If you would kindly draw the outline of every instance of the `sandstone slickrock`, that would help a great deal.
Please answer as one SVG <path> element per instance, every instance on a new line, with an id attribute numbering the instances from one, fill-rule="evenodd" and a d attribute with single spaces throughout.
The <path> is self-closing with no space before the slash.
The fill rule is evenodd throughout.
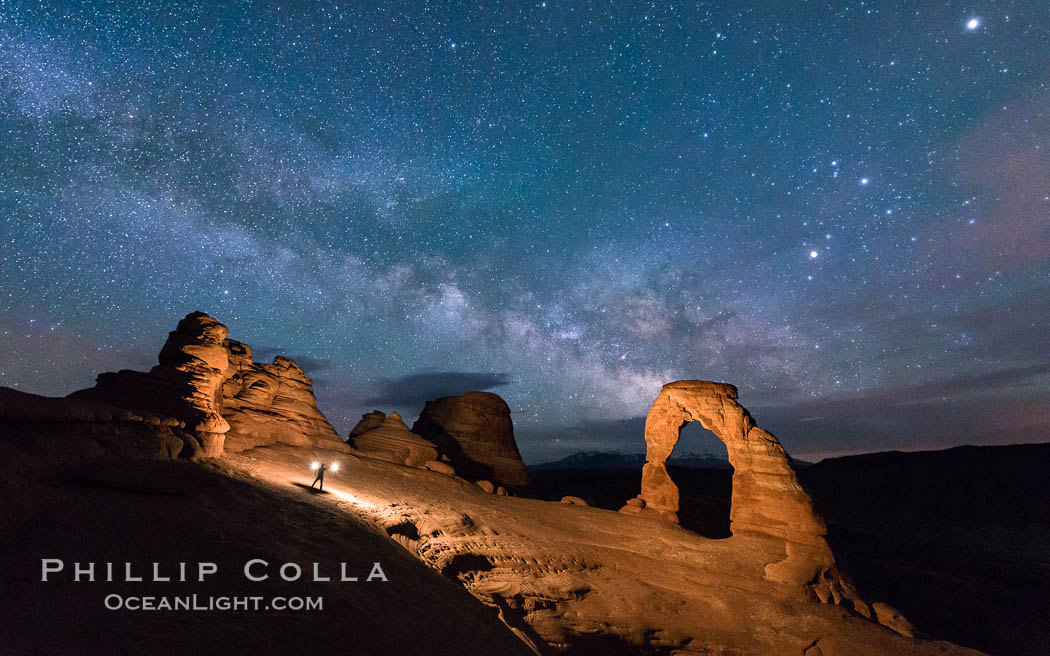
<path id="1" fill-rule="evenodd" d="M 665 464 L 679 438 L 680 431 L 688 422 L 697 421 L 725 444 L 733 473 L 730 519 L 732 536 L 751 535 L 771 540 L 780 546 L 781 557 L 764 565 L 764 576 L 769 580 L 810 590 L 823 602 L 853 605 L 861 615 L 870 616 L 870 611 L 850 584 L 837 570 L 831 550 L 825 539 L 826 528 L 808 496 L 799 483 L 785 451 L 774 436 L 756 425 L 749 413 L 737 401 L 737 389 L 734 385 L 696 380 L 684 380 L 665 384 L 649 410 L 645 425 L 646 457 L 638 500 L 630 502 L 621 509 L 623 513 L 656 515 L 677 523 L 679 491 L 669 475 Z"/>
<path id="2" fill-rule="evenodd" d="M 224 372 L 224 382 L 222 386 L 222 414 L 231 427 L 226 435 L 226 451 L 235 452 L 272 443 L 283 443 L 301 446 L 321 446 L 338 449 L 342 446 L 342 440 L 317 407 L 311 380 L 295 362 L 287 357 L 277 356 L 271 364 L 255 363 L 250 346 L 228 338 L 224 343 L 229 355 L 229 365 Z"/>
<path id="3" fill-rule="evenodd" d="M 437 450 L 434 445 L 410 431 L 397 412 L 392 412 L 383 418 L 382 423 L 376 424 L 378 410 L 364 416 L 351 432 L 350 445 L 363 454 L 374 458 L 420 468 L 430 461 L 436 461 L 438 457 Z"/>
<path id="4" fill-rule="evenodd" d="M 908 638 L 842 608 L 818 603 L 813 595 L 799 594 L 799 586 L 775 581 L 763 576 L 764 564 L 784 558 L 784 542 L 759 533 L 741 533 L 726 539 L 707 539 L 652 514 L 623 514 L 597 508 L 485 493 L 475 483 L 362 457 L 347 465 L 353 501 L 339 507 L 375 524 L 423 562 L 465 588 L 542 654 L 740 654 L 797 656 L 818 645 L 823 656 L 980 656 L 975 652 L 944 643 Z M 288 480 L 310 481 L 306 466 L 316 455 L 313 450 L 279 445 L 248 457 L 230 453 L 230 467 L 243 467 L 254 477 L 286 486 Z"/>
<path id="5" fill-rule="evenodd" d="M 147 373 L 125 370 L 99 374 L 95 387 L 73 393 L 68 398 L 100 402 L 126 409 L 146 411 L 179 419 L 197 437 L 197 444 L 187 443 L 184 455 L 190 457 L 214 457 L 222 454 L 225 434 L 230 426 L 220 413 L 222 405 L 221 387 L 228 364 L 228 352 L 223 342 L 228 332 L 226 326 L 204 313 L 195 312 L 186 316 L 170 334 L 159 354 L 159 363 Z"/>
<path id="6" fill-rule="evenodd" d="M 31 482 L 39 479 L 54 480 L 67 470 L 81 471 L 86 467 L 108 462 L 154 460 L 172 460 L 188 449 L 199 448 L 198 438 L 185 430 L 183 422 L 177 419 L 144 412 L 131 411 L 102 403 L 76 399 L 43 397 L 0 386 L 0 481 L 0 535 L 15 535 L 14 525 L 19 516 L 39 509 L 44 501 Z"/>
<path id="7" fill-rule="evenodd" d="M 513 489 L 528 487 L 530 483 L 529 475 L 523 463 L 514 438 L 510 409 L 502 398 L 492 393 L 476 391 L 457 396 L 442 397 L 427 404 L 411 430 L 434 443 L 442 453 L 447 454 L 459 475 L 471 480 L 486 479 L 503 484 Z"/>
<path id="8" fill-rule="evenodd" d="M 69 473 L 57 476 L 53 465 L 36 478 L 11 477 L 8 447 L 19 447 L 0 419 L 0 588 L 4 596 L 0 618 L 0 655 L 15 655 L 212 654 L 272 656 L 293 653 L 350 656 L 393 655 L 400 656 L 477 655 L 534 656 L 499 620 L 496 614 L 473 598 L 456 583 L 425 566 L 380 531 L 337 507 L 331 495 L 310 495 L 288 484 L 250 479 L 232 468 L 229 458 L 247 458 L 275 449 L 295 449 L 305 455 L 296 472 L 312 477 L 307 464 L 321 452 L 350 466 L 361 458 L 339 459 L 340 452 L 278 444 L 199 465 L 183 461 L 148 462 L 111 452 L 110 463 L 73 459 Z M 102 587 L 115 587 L 124 594 L 225 596 L 238 588 L 257 596 L 323 596 L 327 613 L 219 612 L 129 614 L 105 610 Z M 146 581 L 138 583 L 70 583 L 75 562 L 96 562 L 96 582 L 105 579 L 105 561 L 116 561 L 114 578 L 122 578 L 125 561 Z M 197 558 L 214 563 L 220 575 L 178 584 L 178 563 Z M 266 558 L 269 578 L 248 587 L 241 575 L 247 558 Z M 41 582 L 41 557 L 62 559 L 69 575 Z M 304 574 L 297 582 L 284 581 L 278 574 L 283 562 L 299 563 Z M 67 435 L 64 447 L 78 450 L 95 436 L 78 433 Z M 375 561 L 380 562 L 390 581 L 364 582 Z M 165 431 L 171 428 L 120 422 L 120 430 Z M 137 444 L 139 435 L 113 433 L 114 446 Z M 157 562 L 162 576 L 176 579 L 174 583 L 151 583 L 151 562 Z M 87 424 L 78 418 L 55 426 L 63 431 L 78 431 Z M 361 584 L 338 584 L 342 568 L 361 579 Z M 311 563 L 333 583 L 314 583 Z M 338 609 L 357 611 L 352 621 L 340 621 Z M 456 484 L 455 480 L 418 471 L 423 477 Z M 27 457 L 39 460 L 45 455 L 35 448 Z M 196 574 L 196 561 L 185 566 Z"/>

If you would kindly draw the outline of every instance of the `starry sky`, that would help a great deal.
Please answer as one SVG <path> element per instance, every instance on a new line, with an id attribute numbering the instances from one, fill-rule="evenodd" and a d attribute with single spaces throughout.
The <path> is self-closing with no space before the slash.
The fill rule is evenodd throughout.
<path id="1" fill-rule="evenodd" d="M 168 331 L 190 310 L 212 313 L 263 359 L 289 354 L 313 376 L 321 407 L 343 435 L 368 409 L 399 410 L 410 423 L 428 398 L 480 388 L 496 392 L 511 404 L 521 453 L 532 463 L 584 450 L 643 451 L 642 418 L 662 383 L 687 377 L 738 384 L 742 404 L 796 456 L 812 459 L 843 453 L 1050 440 L 1050 4 L 1033 1 L 679 3 L 591 2 L 31 2 L 0 1 L 0 385 L 53 396 L 90 386 L 99 371 L 150 368 Z"/>

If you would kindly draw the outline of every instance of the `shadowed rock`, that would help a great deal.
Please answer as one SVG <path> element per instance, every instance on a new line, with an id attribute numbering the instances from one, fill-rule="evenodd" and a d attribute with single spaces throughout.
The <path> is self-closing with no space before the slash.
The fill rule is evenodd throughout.
<path id="1" fill-rule="evenodd" d="M 458 474 L 472 480 L 487 479 L 518 489 L 529 486 L 530 480 L 515 441 L 509 408 L 502 398 L 492 393 L 476 391 L 457 396 L 444 397 L 428 402 L 411 430 L 437 445 L 441 452 L 448 455 Z"/>
<path id="2" fill-rule="evenodd" d="M 357 436 L 372 429 L 380 427 L 386 419 L 386 414 L 378 410 L 375 410 L 362 416 L 362 418 L 349 433 L 348 439 L 351 440 Z"/>

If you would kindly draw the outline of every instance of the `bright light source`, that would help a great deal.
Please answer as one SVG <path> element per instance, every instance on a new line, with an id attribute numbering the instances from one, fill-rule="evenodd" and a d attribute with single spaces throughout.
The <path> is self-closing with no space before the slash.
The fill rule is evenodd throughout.
<path id="1" fill-rule="evenodd" d="M 980 22 L 978 18 L 972 18 L 967 21 L 966 26 L 968 30 L 973 31 L 977 29 L 980 25 Z"/>
<path id="2" fill-rule="evenodd" d="M 332 463 L 330 468 L 334 471 L 338 471 L 340 466 L 338 462 L 334 463 Z"/>
<path id="3" fill-rule="evenodd" d="M 318 462 L 313 462 L 311 465 L 311 469 L 314 470 L 315 470 L 319 469 L 320 465 Z"/>
<path id="4" fill-rule="evenodd" d="M 819 254 L 818 251 L 814 250 L 809 252 L 809 256 L 812 260 L 813 259 L 817 258 Z"/>

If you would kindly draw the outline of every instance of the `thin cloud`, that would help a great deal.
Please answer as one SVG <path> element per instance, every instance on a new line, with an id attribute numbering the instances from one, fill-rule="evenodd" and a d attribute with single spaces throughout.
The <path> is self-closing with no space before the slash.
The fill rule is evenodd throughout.
<path id="1" fill-rule="evenodd" d="M 427 401 L 446 396 L 456 395 L 472 391 L 484 391 L 504 386 L 513 382 L 508 374 L 498 373 L 444 371 L 413 373 L 402 377 L 385 378 L 379 381 L 377 394 L 364 400 L 364 404 L 379 405 L 421 405 Z"/>

